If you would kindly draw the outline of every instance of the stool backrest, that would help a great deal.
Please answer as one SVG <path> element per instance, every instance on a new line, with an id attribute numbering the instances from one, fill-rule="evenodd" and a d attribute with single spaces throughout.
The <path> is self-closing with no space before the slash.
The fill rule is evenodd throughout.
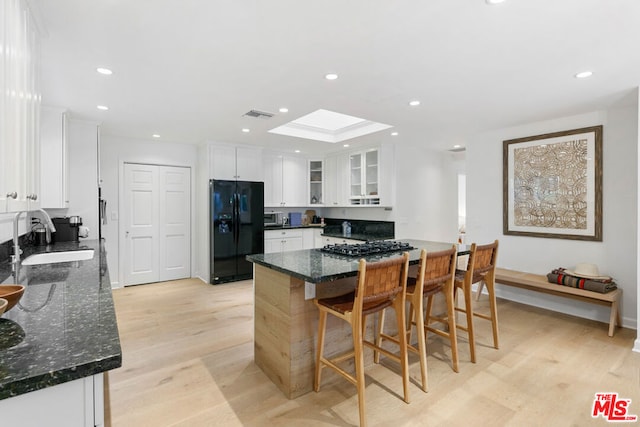
<path id="1" fill-rule="evenodd" d="M 421 252 L 421 264 L 419 268 L 419 274 L 423 274 L 422 281 L 424 288 L 427 289 L 435 285 L 442 284 L 453 283 L 455 272 L 457 256 L 457 248 L 453 244 L 451 249 L 434 252 L 430 252 L 426 253 L 426 258 L 423 262 L 423 257 Z M 422 273 L 422 263 L 424 263 L 424 273 Z"/>
<path id="2" fill-rule="evenodd" d="M 478 281 L 490 271 L 495 271 L 497 258 L 498 246 L 498 240 L 495 240 L 493 243 L 484 245 L 476 245 L 475 252 L 471 255 L 474 258 L 472 268 L 474 278 L 473 283 Z"/>
<path id="3" fill-rule="evenodd" d="M 408 271 L 409 254 L 406 251 L 402 256 L 376 262 L 366 262 L 363 258 L 359 261 L 358 284 L 355 297 L 357 306 L 359 298 L 363 303 L 370 304 L 378 302 L 383 303 L 386 301 L 391 302 L 398 294 L 406 292 L 406 286 Z"/>

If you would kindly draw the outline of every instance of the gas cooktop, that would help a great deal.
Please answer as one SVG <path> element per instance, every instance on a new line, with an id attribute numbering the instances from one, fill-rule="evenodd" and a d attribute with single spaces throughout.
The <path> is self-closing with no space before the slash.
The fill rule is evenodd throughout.
<path id="1" fill-rule="evenodd" d="M 348 256 L 359 256 L 381 254 L 401 251 L 405 251 L 414 249 L 410 244 L 398 241 L 392 241 L 387 240 L 383 241 L 370 241 L 358 244 L 341 244 L 327 245 L 320 249 L 321 251 L 334 254 L 338 254 Z"/>

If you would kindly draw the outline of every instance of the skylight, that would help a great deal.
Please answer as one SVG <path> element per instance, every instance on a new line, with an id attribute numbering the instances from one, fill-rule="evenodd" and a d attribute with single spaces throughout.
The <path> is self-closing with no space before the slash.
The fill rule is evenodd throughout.
<path id="1" fill-rule="evenodd" d="M 284 125 L 268 130 L 272 133 L 308 139 L 334 143 L 341 142 L 350 139 L 387 129 L 392 126 L 371 121 L 364 119 L 322 109 L 320 109 L 294 120 Z"/>

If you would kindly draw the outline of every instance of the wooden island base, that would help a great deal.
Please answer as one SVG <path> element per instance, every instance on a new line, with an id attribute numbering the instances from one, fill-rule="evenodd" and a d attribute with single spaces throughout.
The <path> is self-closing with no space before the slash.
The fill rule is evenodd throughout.
<path id="1" fill-rule="evenodd" d="M 255 264 L 254 277 L 255 304 L 254 309 L 254 361 L 290 400 L 313 390 L 313 380 L 315 363 L 318 313 L 312 299 L 305 300 L 305 282 L 283 273 Z M 330 356 L 353 348 L 350 328 L 344 321 L 328 316 L 325 349 L 325 355 Z M 316 287 L 319 298 L 342 294 L 355 288 L 356 278 L 352 277 L 324 283 Z M 324 370 L 322 380 L 324 384 L 340 377 L 330 370 Z M 372 352 L 365 352 L 365 364 L 372 363 Z M 373 334 L 373 322 L 371 319 L 367 328 L 367 334 Z"/>

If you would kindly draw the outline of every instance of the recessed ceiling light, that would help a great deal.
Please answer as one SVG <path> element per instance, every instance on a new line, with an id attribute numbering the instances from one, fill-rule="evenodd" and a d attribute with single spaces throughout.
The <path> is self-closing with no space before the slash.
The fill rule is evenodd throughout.
<path id="1" fill-rule="evenodd" d="M 243 128 L 242 131 L 242 132 L 247 133 L 251 132 L 249 131 L 251 130 L 247 128 Z"/>
<path id="2" fill-rule="evenodd" d="M 160 138 L 160 135 L 158 134 L 153 134 L 152 137 L 155 138 Z"/>
<path id="3" fill-rule="evenodd" d="M 287 113 L 289 111 L 288 108 L 284 107 L 283 107 L 279 109 L 279 112 L 283 113 Z"/>
<path id="4" fill-rule="evenodd" d="M 397 136 L 398 134 L 398 132 L 393 132 L 392 131 L 391 136 Z"/>
<path id="5" fill-rule="evenodd" d="M 97 109 L 105 111 L 109 109 L 109 107 L 103 105 L 99 105 L 98 104 Z"/>
<path id="6" fill-rule="evenodd" d="M 420 105 L 420 101 L 416 100 L 413 100 L 409 102 L 409 105 L 412 106 L 416 106 Z"/>
<path id="7" fill-rule="evenodd" d="M 295 150 L 295 153 L 300 153 L 300 150 Z"/>
<path id="8" fill-rule="evenodd" d="M 326 74 L 325 77 L 328 80 L 336 80 L 338 77 L 338 75 L 333 73 L 328 73 L 330 74 Z"/>
<path id="9" fill-rule="evenodd" d="M 505 1 L 506 0 L 486 0 L 486 3 L 490 5 L 493 5 L 501 3 Z"/>
<path id="10" fill-rule="evenodd" d="M 343 144 L 343 147 L 347 148 L 348 146 L 349 148 L 349 144 Z"/>
<path id="11" fill-rule="evenodd" d="M 113 73 L 113 71 L 109 69 L 100 67 L 96 69 L 97 72 L 104 75 L 112 75 Z"/>
<path id="12" fill-rule="evenodd" d="M 452 147 L 454 148 L 459 148 L 462 146 L 458 144 L 457 144 Z"/>
<path id="13" fill-rule="evenodd" d="M 584 72 L 580 72 L 576 74 L 575 73 L 575 77 L 580 79 L 590 77 L 594 74 L 593 73 L 592 71 L 582 71 Z"/>

